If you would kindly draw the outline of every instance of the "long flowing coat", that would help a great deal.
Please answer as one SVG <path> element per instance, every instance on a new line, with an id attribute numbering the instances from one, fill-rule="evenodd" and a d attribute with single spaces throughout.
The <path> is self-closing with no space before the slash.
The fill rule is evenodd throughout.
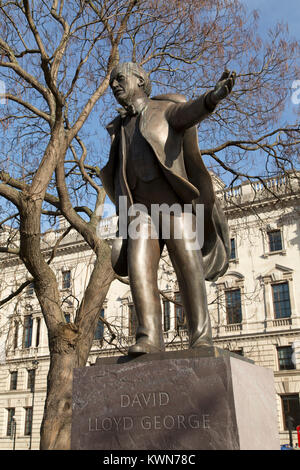
<path id="1" fill-rule="evenodd" d="M 230 253 L 228 225 L 219 203 L 215 196 L 211 177 L 204 164 L 199 150 L 196 124 L 203 120 L 212 110 L 207 109 L 204 94 L 196 100 L 187 102 L 182 95 L 169 94 L 151 98 L 142 112 L 139 125 L 141 133 L 151 147 L 165 177 L 182 202 L 186 204 L 204 204 L 204 244 L 202 248 L 204 271 L 206 280 L 215 280 L 226 272 Z M 120 115 L 106 127 L 111 137 L 111 148 L 108 162 L 101 171 L 101 177 L 103 185 L 109 197 L 118 207 L 116 199 L 115 178 L 120 156 L 119 145 L 122 145 L 121 130 L 122 119 Z M 112 252 L 112 261 L 115 272 L 121 276 L 127 276 L 127 240 L 118 238 L 114 242 Z M 124 191 L 124 195 L 131 199 L 130 191 Z"/>

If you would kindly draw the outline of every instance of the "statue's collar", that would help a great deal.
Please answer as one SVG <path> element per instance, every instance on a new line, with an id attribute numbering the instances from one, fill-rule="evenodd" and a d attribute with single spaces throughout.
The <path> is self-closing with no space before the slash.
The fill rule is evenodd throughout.
<path id="1" fill-rule="evenodd" d="M 117 110 L 121 117 L 124 118 L 128 116 L 136 116 L 140 114 L 146 107 L 149 101 L 148 97 L 144 98 L 144 97 L 135 101 L 135 103 L 127 105 L 121 108 L 118 108 Z"/>

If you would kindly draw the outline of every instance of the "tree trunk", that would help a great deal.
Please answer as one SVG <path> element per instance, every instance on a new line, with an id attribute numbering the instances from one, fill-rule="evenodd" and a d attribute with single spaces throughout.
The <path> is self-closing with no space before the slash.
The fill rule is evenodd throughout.
<path id="1" fill-rule="evenodd" d="M 44 410 L 44 414 L 41 429 L 41 433 L 40 450 L 66 450 L 70 449 L 71 445 L 72 391 L 72 381 L 73 369 L 79 366 L 78 361 L 78 354 L 77 350 L 79 334 L 76 328 L 73 324 L 60 324 L 56 334 L 54 338 L 50 339 L 50 367 L 47 380 L 47 395 Z"/>
<path id="2" fill-rule="evenodd" d="M 88 285 L 78 310 L 74 324 L 66 324 L 61 306 L 61 297 L 56 277 L 54 273 L 46 261 L 41 249 L 40 218 L 45 189 L 49 182 L 59 155 L 62 160 L 66 152 L 64 128 L 58 125 L 54 137 L 52 137 L 47 148 L 47 154 L 53 165 L 48 166 L 45 156 L 36 176 L 34 182 L 29 191 L 24 192 L 20 205 L 20 257 L 33 278 L 35 290 L 48 330 L 50 361 L 50 368 L 47 380 L 47 393 L 41 430 L 40 448 L 44 450 L 70 450 L 71 442 L 72 395 L 72 377 L 74 367 L 84 367 L 92 344 L 100 310 L 114 276 L 110 259 L 110 249 L 104 241 L 98 238 L 94 227 L 82 221 L 78 222 L 79 227 L 89 244 L 96 254 L 96 262 Z"/>
<path id="3" fill-rule="evenodd" d="M 72 397 L 72 389 L 73 369 L 77 367 L 85 367 L 94 337 L 94 333 L 99 317 L 99 312 L 114 276 L 110 261 L 110 250 L 105 248 L 106 254 L 102 251 L 102 256 L 97 261 L 76 318 L 76 324 L 71 323 L 67 324 L 60 323 L 54 333 L 49 330 L 50 367 L 47 380 L 47 393 L 41 430 L 40 450 L 70 450 L 71 446 Z"/>

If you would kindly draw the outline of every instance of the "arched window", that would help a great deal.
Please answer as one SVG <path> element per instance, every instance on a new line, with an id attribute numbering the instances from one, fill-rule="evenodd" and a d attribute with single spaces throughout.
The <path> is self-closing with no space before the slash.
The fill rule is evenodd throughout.
<path id="1" fill-rule="evenodd" d="M 32 341 L 33 321 L 32 315 L 26 315 L 24 319 L 24 324 L 23 343 L 23 348 L 27 348 L 31 347 Z"/>
<path id="2" fill-rule="evenodd" d="M 244 276 L 238 272 L 234 271 L 228 271 L 217 283 L 217 294 L 218 320 L 219 328 L 225 332 L 231 332 L 237 330 L 242 330 L 243 326 L 243 320 L 245 316 L 245 311 L 246 309 L 244 301 Z"/>
<path id="3" fill-rule="evenodd" d="M 104 319 L 105 311 L 104 309 L 101 309 L 100 313 L 99 318 L 95 332 L 94 339 L 97 340 L 102 340 L 104 335 L 104 322 L 101 320 Z"/>
<path id="4" fill-rule="evenodd" d="M 165 332 L 170 330 L 170 302 L 167 300 L 163 300 L 163 322 L 164 330 Z"/>
<path id="5" fill-rule="evenodd" d="M 178 330 L 182 330 L 187 328 L 186 323 L 186 317 L 182 303 L 181 295 L 180 292 L 175 292 L 174 297 L 175 302 L 179 303 L 175 305 L 175 319 L 176 329 Z M 181 304 L 181 305 L 177 305 L 180 304 Z"/>
<path id="6" fill-rule="evenodd" d="M 225 292 L 226 306 L 226 310 L 227 324 L 234 324 L 241 323 L 242 321 L 242 312 L 241 295 L 241 291 L 239 287 L 238 289 L 234 289 L 226 290 Z"/>

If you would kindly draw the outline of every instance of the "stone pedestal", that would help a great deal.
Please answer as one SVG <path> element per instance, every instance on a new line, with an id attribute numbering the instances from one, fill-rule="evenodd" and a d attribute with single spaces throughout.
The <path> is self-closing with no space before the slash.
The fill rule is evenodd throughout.
<path id="1" fill-rule="evenodd" d="M 280 449 L 278 430 L 275 393 L 273 374 L 271 370 L 259 367 L 239 356 L 214 348 L 200 349 L 145 355 L 130 361 L 128 357 L 102 359 L 94 366 L 74 370 L 73 390 L 72 443 L 73 450 L 265 450 L 276 450 Z"/>

